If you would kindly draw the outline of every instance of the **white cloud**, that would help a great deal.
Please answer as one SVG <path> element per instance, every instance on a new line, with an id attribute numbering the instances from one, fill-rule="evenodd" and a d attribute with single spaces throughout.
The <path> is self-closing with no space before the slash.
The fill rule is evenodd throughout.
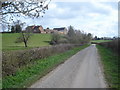
<path id="1" fill-rule="evenodd" d="M 54 9 L 58 6 L 54 3 L 50 3 L 49 5 L 49 9 Z"/>
<path id="2" fill-rule="evenodd" d="M 93 17 L 99 17 L 101 15 L 98 13 L 89 13 L 88 16 Z"/>
<path id="3" fill-rule="evenodd" d="M 54 11 L 58 11 L 55 13 L 60 13 L 56 15 L 55 16 L 55 17 L 51 19 L 52 21 L 48 24 L 51 26 L 52 26 L 51 23 L 52 23 L 53 24 L 54 22 L 54 26 L 58 26 L 58 27 L 62 26 L 66 26 L 73 25 L 76 29 L 80 29 L 86 31 L 84 32 L 89 32 L 95 35 L 98 35 L 99 37 L 104 36 L 112 36 L 117 35 L 117 31 L 118 32 L 116 25 L 117 27 L 118 17 L 118 13 L 116 9 L 112 8 L 112 6 L 111 5 L 107 5 L 107 2 L 106 4 L 98 2 L 91 2 L 87 4 L 90 6 L 85 6 L 83 2 L 83 7 L 81 4 L 80 8 L 76 9 L 75 6 L 72 6 L 66 5 L 65 9 L 64 7 L 58 7 L 54 8 Z M 65 17 L 64 13 L 67 12 L 66 14 L 67 14 L 66 16 L 71 18 L 67 18 L 61 19 L 59 16 L 63 15 L 61 16 Z M 75 13 L 75 16 L 70 17 L 71 13 L 72 14 Z M 69 11 L 72 9 L 69 8 L 71 8 L 75 11 Z M 66 7 L 68 8 L 70 9 L 66 9 Z M 72 4 L 75 5 L 75 4 L 76 3 Z M 58 2 L 57 4 L 59 4 Z"/>
<path id="4" fill-rule="evenodd" d="M 118 2 L 118 0 L 52 0 L 55 2 Z"/>
<path id="5" fill-rule="evenodd" d="M 118 30 L 117 27 L 118 17 L 118 13 L 116 9 L 115 9 L 111 7 L 113 6 L 109 5 L 103 3 L 97 2 L 90 2 L 89 6 L 84 6 L 84 2 L 82 7 L 81 5 L 80 8 L 77 7 L 78 9 L 75 8 L 76 6 L 68 5 L 72 3 L 65 4 L 67 5 L 64 7 L 58 7 L 57 5 L 60 3 L 57 3 L 56 7 L 55 9 L 54 7 L 54 15 L 53 13 L 54 17 L 51 19 L 48 20 L 50 21 L 48 25 L 51 26 L 55 27 L 55 26 L 57 27 L 66 26 L 66 27 L 70 25 L 72 25 L 77 29 L 84 30 L 85 32 L 89 32 L 100 37 L 105 36 L 114 36 L 119 34 L 117 34 Z M 73 11 L 70 11 L 72 7 Z M 73 5 L 78 5 L 74 3 Z M 63 19 L 60 17 L 64 17 Z M 64 15 L 65 14 L 67 15 Z M 68 18 L 69 17 L 71 18 Z"/>
<path id="6" fill-rule="evenodd" d="M 97 13 L 91 12 L 93 13 L 88 13 L 88 17 L 89 15 L 91 19 L 87 21 L 86 27 L 82 27 L 86 30 L 85 31 L 93 33 L 95 35 L 97 35 L 101 37 L 102 36 L 114 36 L 116 35 L 117 37 L 118 33 L 117 25 L 118 19 L 118 11 L 114 9 L 110 6 L 101 4 L 102 3 L 95 2 L 91 4 L 95 5 L 93 6 L 96 6 L 96 8 L 100 8 L 102 9 L 100 10 L 105 9 L 109 11 L 109 14 L 107 15 L 105 15 L 101 13 Z"/>

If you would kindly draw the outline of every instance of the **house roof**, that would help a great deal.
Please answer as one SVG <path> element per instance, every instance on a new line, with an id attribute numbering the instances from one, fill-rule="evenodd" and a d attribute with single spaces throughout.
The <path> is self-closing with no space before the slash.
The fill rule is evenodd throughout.
<path id="1" fill-rule="evenodd" d="M 43 27 L 41 25 L 39 26 L 34 26 L 34 29 L 38 29 L 39 27 Z"/>
<path id="2" fill-rule="evenodd" d="M 26 30 L 28 30 L 32 32 L 39 32 L 43 29 L 38 28 L 40 27 L 44 28 L 40 25 L 36 25 L 38 26 L 33 25 L 31 26 L 26 27 Z"/>
<path id="3" fill-rule="evenodd" d="M 61 27 L 63 28 L 53 28 L 53 30 L 56 30 L 60 31 L 65 29 L 65 27 Z"/>

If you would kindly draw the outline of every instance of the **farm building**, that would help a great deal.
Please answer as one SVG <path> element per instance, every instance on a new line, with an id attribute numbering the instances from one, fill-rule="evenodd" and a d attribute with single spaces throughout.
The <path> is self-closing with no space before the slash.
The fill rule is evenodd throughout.
<path id="1" fill-rule="evenodd" d="M 64 27 L 60 28 L 53 28 L 54 31 L 56 31 L 61 34 L 67 34 L 67 29 Z"/>
<path id="2" fill-rule="evenodd" d="M 28 31 L 34 33 L 46 33 L 41 25 L 39 26 L 29 26 L 25 29 Z"/>
<path id="3" fill-rule="evenodd" d="M 48 28 L 44 30 L 46 33 L 54 33 L 54 30 Z"/>
<path id="4" fill-rule="evenodd" d="M 42 29 L 44 28 L 40 25 L 37 26 L 33 25 L 32 26 L 28 26 L 26 29 L 26 31 L 34 33 L 56 33 L 63 34 L 67 34 L 68 31 L 67 30 L 65 27 L 59 28 L 55 28 L 51 29 L 47 28 L 48 29 Z"/>

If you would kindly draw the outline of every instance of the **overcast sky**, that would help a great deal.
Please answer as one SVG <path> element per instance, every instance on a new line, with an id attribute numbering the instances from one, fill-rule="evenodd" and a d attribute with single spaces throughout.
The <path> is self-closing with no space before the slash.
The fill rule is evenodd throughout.
<path id="1" fill-rule="evenodd" d="M 109 37 L 118 36 L 118 3 L 116 2 L 51 2 L 49 6 L 49 9 L 46 13 L 43 18 L 33 20 L 29 20 L 28 25 L 37 24 L 37 25 L 41 25 L 45 28 L 47 27 L 51 28 L 60 27 L 68 27 L 70 25 L 74 26 L 75 29 L 78 29 L 86 32 L 89 33 L 89 32 L 100 37 L 108 36 Z"/>
<path id="2" fill-rule="evenodd" d="M 41 25 L 45 28 L 50 27 L 48 28 L 64 27 L 68 27 L 70 25 L 74 26 L 75 29 L 80 29 L 78 30 L 84 31 L 88 33 L 92 33 L 95 37 L 96 34 L 98 37 L 105 37 L 105 36 L 109 37 L 118 36 L 118 3 L 116 2 L 89 2 L 91 1 L 83 2 L 76 2 L 78 1 L 73 2 L 74 1 L 72 0 L 72 2 L 67 1 L 68 2 L 61 1 L 63 2 L 57 2 L 51 1 L 51 3 L 49 5 L 49 10 L 46 11 L 46 13 L 43 18 L 33 19 L 35 20 L 29 19 L 24 19 L 23 22 L 24 20 L 27 24 L 28 25 Z"/>

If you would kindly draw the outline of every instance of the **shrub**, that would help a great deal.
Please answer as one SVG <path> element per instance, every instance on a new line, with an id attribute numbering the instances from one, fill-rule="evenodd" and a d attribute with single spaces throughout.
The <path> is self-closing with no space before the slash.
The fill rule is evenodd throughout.
<path id="1" fill-rule="evenodd" d="M 61 39 L 61 38 L 60 34 L 56 33 L 52 33 L 52 38 L 50 44 L 53 45 L 58 44 L 60 39 Z"/>

